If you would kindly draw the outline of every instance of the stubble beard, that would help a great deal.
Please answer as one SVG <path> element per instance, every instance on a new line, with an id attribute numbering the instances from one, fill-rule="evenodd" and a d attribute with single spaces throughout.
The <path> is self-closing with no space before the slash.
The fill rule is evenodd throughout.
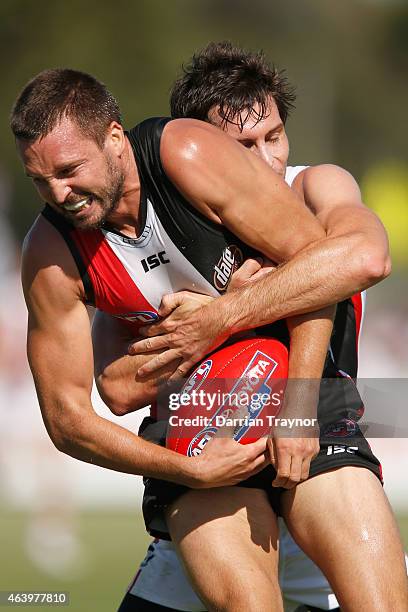
<path id="1" fill-rule="evenodd" d="M 74 215 L 69 216 L 69 220 L 74 227 L 83 230 L 100 229 L 104 224 L 110 214 L 116 210 L 123 194 L 123 190 L 125 179 L 125 175 L 121 169 L 116 166 L 108 156 L 106 172 L 107 182 L 106 187 L 100 189 L 98 193 L 94 192 L 84 193 L 83 195 L 92 198 L 92 204 L 97 203 L 97 210 L 91 215 L 83 219 L 77 219 Z"/>

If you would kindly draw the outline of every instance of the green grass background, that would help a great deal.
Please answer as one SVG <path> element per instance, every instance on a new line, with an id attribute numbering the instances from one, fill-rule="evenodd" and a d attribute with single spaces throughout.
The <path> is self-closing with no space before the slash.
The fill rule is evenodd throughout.
<path id="1" fill-rule="evenodd" d="M 144 530 L 141 516 L 136 513 L 83 513 L 78 516 L 80 538 L 85 554 L 85 568 L 75 580 L 58 580 L 42 572 L 31 563 L 25 554 L 24 538 L 29 517 L 25 514 L 9 512 L 0 514 L 0 590 L 69 591 L 70 606 L 32 606 L 36 610 L 68 609 L 72 612 L 111 612 L 117 609 L 129 583 L 133 577 L 151 539 Z"/>
<path id="2" fill-rule="evenodd" d="M 70 591 L 70 606 L 34 606 L 34 610 L 70 610 L 70 612 L 112 612 L 116 610 L 141 560 L 144 556 L 150 538 L 144 531 L 141 517 L 136 513 L 123 512 L 111 513 L 83 513 L 79 515 L 79 533 L 86 557 L 86 567 L 75 580 L 57 580 L 40 571 L 29 562 L 24 551 L 24 536 L 29 518 L 28 514 L 3 511 L 0 515 L 0 590 Z M 398 517 L 405 547 L 408 547 L 408 515 Z"/>

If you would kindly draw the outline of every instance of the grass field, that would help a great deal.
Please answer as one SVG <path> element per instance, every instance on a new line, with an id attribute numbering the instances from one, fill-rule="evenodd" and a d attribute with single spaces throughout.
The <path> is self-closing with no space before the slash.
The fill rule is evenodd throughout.
<path id="1" fill-rule="evenodd" d="M 141 517 L 131 513 L 82 513 L 78 519 L 79 534 L 85 558 L 83 567 L 79 570 L 77 578 L 68 580 L 54 578 L 36 568 L 27 557 L 24 543 L 29 519 L 28 515 L 8 512 L 2 512 L 0 516 L 0 591 L 10 590 L 59 591 L 68 591 L 70 598 L 69 612 L 112 612 L 116 610 L 128 585 L 135 573 L 140 561 L 144 556 L 147 545 L 150 539 L 143 530 Z M 408 516 L 399 516 L 399 523 L 406 547 L 408 547 Z M 49 606 L 36 606 L 35 610 L 67 609 L 67 607 Z"/>
<path id="2" fill-rule="evenodd" d="M 116 610 L 146 550 L 147 545 L 151 538 L 147 535 L 142 527 L 142 519 L 137 514 L 125 513 L 112 514 L 98 513 L 81 514 L 79 518 L 79 532 L 84 555 L 84 566 L 79 572 L 79 576 L 70 580 L 54 578 L 36 568 L 27 558 L 24 542 L 28 519 L 28 515 L 7 513 L 0 515 L 0 591 L 15 589 L 29 591 L 69 591 L 70 601 L 69 610 L 73 612 L 111 612 Z M 36 606 L 35 610 L 68 609 L 64 607 L 53 606 Z"/>

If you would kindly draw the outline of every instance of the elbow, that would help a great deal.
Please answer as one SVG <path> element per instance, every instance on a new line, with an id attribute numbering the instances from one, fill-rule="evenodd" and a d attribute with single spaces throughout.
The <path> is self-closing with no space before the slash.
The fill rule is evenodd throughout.
<path id="1" fill-rule="evenodd" d="M 119 417 L 128 414 L 136 410 L 141 406 L 135 405 L 133 402 L 132 404 L 124 398 L 123 399 L 119 397 L 115 398 L 110 398 L 102 396 L 102 399 L 109 409 L 114 415 Z"/>
<path id="2" fill-rule="evenodd" d="M 383 255 L 373 252 L 365 252 L 362 256 L 360 262 L 360 272 L 362 283 L 366 289 L 367 288 L 376 284 L 388 277 L 391 273 L 392 268 L 391 259 L 389 254 Z"/>
<path id="3" fill-rule="evenodd" d="M 58 422 L 49 422 L 45 424 L 50 438 L 53 444 L 57 450 L 64 454 L 75 456 L 75 449 L 78 445 L 78 424 L 76 427 L 72 418 L 59 419 Z"/>
<path id="4" fill-rule="evenodd" d="M 118 384 L 110 379 L 106 374 L 102 373 L 96 379 L 96 384 L 100 397 L 112 413 L 116 416 L 123 416 L 145 406 L 146 402 L 142 398 L 137 395 L 130 397 L 130 395 L 127 391 L 126 386 L 122 384 Z"/>
<path id="5" fill-rule="evenodd" d="M 380 272 L 380 276 L 379 280 L 382 280 L 386 278 L 391 275 L 392 269 L 392 263 L 391 258 L 389 254 L 387 254 L 387 256 L 383 258 L 383 259 L 380 265 L 381 265 Z"/>
<path id="6" fill-rule="evenodd" d="M 72 447 L 73 445 L 72 440 L 68 440 L 65 436 L 50 436 L 53 444 L 56 449 L 62 453 L 65 454 L 72 456 Z"/>

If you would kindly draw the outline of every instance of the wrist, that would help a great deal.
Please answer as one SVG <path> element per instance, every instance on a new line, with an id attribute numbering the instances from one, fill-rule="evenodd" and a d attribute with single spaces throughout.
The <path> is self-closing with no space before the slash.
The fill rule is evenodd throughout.
<path id="1" fill-rule="evenodd" d="M 182 459 L 180 466 L 179 478 L 178 479 L 180 484 L 187 487 L 194 489 L 202 487 L 203 483 L 202 475 L 202 471 L 197 458 L 180 455 Z"/>
<path id="2" fill-rule="evenodd" d="M 242 330 L 243 328 L 240 324 L 240 318 L 237 311 L 237 306 L 240 302 L 235 292 L 231 292 L 223 295 L 212 302 L 209 306 L 212 310 L 212 314 L 219 330 L 223 334 L 231 335 Z"/>
<path id="3" fill-rule="evenodd" d="M 315 378 L 307 379 L 303 378 L 290 378 L 287 382 L 281 409 L 279 413 L 279 417 L 290 418 L 316 418 L 320 392 L 320 388 L 321 378 Z"/>
<path id="4" fill-rule="evenodd" d="M 222 296 L 217 298 L 203 307 L 203 317 L 206 322 L 206 325 L 212 326 L 212 337 L 224 340 L 230 336 L 234 332 L 232 332 L 234 320 L 233 319 L 232 305 L 229 300 L 227 295 Z"/>
<path id="5" fill-rule="evenodd" d="M 264 306 L 261 308 L 250 308 L 263 294 L 258 291 L 256 294 L 254 289 L 261 288 L 260 282 L 265 279 L 260 279 L 260 281 L 248 286 L 242 287 L 225 294 L 217 300 L 215 306 L 220 306 L 220 316 L 224 317 L 225 321 L 224 325 L 230 335 L 256 328 L 276 321 L 277 317 L 272 314 L 269 303 L 266 310 Z M 260 304 L 265 302 L 260 298 Z"/>

